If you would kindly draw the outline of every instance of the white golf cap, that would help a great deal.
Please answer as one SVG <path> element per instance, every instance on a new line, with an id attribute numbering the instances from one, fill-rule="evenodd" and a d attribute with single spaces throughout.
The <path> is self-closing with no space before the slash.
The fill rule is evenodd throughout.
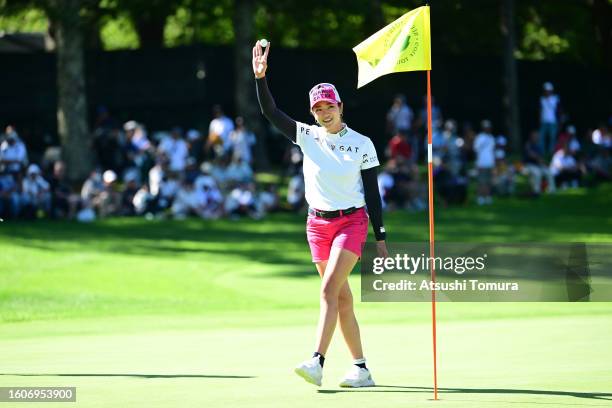
<path id="1" fill-rule="evenodd" d="M 138 123 L 136 121 L 132 120 L 126 122 L 123 127 L 125 131 L 129 131 L 134 130 L 138 127 Z"/>
<path id="2" fill-rule="evenodd" d="M 40 174 L 41 171 L 39 166 L 36 164 L 30 164 L 27 169 L 27 174 Z"/>
<path id="3" fill-rule="evenodd" d="M 187 139 L 191 141 L 198 139 L 201 135 L 199 131 L 195 129 L 189 129 L 187 133 Z"/>
<path id="4" fill-rule="evenodd" d="M 117 177 L 116 173 L 112 170 L 106 170 L 103 174 L 103 181 L 108 184 L 112 183 L 112 182 L 116 181 Z"/>

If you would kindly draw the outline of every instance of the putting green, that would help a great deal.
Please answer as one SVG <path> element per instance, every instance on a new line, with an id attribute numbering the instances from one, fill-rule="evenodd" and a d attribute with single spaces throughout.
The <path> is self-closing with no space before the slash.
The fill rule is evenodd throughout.
<path id="1" fill-rule="evenodd" d="M 323 387 L 317 388 L 301 380 L 291 370 L 313 351 L 319 281 L 308 256 L 302 215 L 276 214 L 260 221 L 147 221 L 134 218 L 104 220 L 89 225 L 67 222 L 4 222 L 0 228 L 0 386 L 77 386 L 77 403 L 45 403 L 45 407 L 317 407 L 431 407 L 612 406 L 612 303 L 438 303 L 439 401 L 432 401 L 431 305 L 427 303 L 356 303 L 366 355 L 378 388 L 348 391 L 335 386 L 351 361 L 338 332 L 327 357 Z M 571 241 L 612 242 L 611 185 L 591 190 L 579 189 L 531 201 L 516 199 L 501 200 L 485 208 L 465 207 L 441 209 L 437 212 L 436 238 L 446 242 Z M 393 242 L 427 241 L 427 215 L 396 212 L 385 217 Z M 41 403 L 0 403 L 0 407 L 40 407 Z M 359 277 L 353 274 L 351 284 L 358 300 Z"/>
<path id="2" fill-rule="evenodd" d="M 262 327 L 237 328 L 244 322 L 250 327 L 248 314 L 225 315 L 226 324 L 204 318 L 169 317 L 157 318 L 77 319 L 58 322 L 5 323 L 0 341 L 0 386 L 76 386 L 78 407 L 268 407 L 273 406 L 316 407 L 443 406 L 462 407 L 552 405 L 610 406 L 612 397 L 611 347 L 612 314 L 590 315 L 443 321 L 439 324 L 439 402 L 432 401 L 431 325 L 424 322 L 378 323 L 374 313 L 364 313 L 362 331 L 370 367 L 378 386 L 370 389 L 348 390 L 337 387 L 338 380 L 351 362 L 341 337 L 337 332 L 328 355 L 322 388 L 313 387 L 292 373 L 292 367 L 312 350 L 315 310 L 295 310 L 299 322 L 311 314 L 312 325 L 277 325 L 264 315 L 254 314 L 250 323 L 262 319 Z M 501 310 L 513 305 L 505 304 L 492 306 Z M 455 305 L 441 305 L 441 313 Z M 415 306 L 425 313 L 425 304 Z M 19 407 L 40 405 L 21 403 Z M 49 403 L 53 407 L 67 404 Z"/>

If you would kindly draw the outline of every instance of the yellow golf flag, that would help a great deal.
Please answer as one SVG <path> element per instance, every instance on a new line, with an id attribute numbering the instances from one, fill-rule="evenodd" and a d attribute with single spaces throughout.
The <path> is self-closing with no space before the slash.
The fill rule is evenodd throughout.
<path id="1" fill-rule="evenodd" d="M 353 48 L 358 60 L 358 88 L 381 76 L 390 73 L 431 69 L 431 58 L 430 51 L 431 47 L 430 32 L 430 12 L 428 6 L 422 6 L 405 14 L 390 24 L 380 30 L 358 45 Z"/>

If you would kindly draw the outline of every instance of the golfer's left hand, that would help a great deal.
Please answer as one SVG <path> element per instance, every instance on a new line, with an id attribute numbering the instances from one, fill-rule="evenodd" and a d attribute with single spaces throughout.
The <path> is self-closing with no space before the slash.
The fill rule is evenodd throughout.
<path id="1" fill-rule="evenodd" d="M 389 256 L 388 249 L 387 251 L 386 241 L 377 241 L 376 243 L 376 247 L 378 256 L 384 258 L 388 258 Z"/>
<path id="2" fill-rule="evenodd" d="M 252 65 L 254 74 L 256 79 L 262 78 L 265 76 L 268 65 L 267 60 L 270 48 L 270 43 L 266 46 L 265 53 L 259 41 L 257 41 L 252 51 Z"/>

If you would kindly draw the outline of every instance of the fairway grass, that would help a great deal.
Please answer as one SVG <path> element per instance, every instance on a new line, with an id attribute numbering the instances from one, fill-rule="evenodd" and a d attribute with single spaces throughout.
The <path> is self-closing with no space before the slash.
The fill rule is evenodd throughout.
<path id="1" fill-rule="evenodd" d="M 339 332 L 328 352 L 322 388 L 309 385 L 292 373 L 292 367 L 312 353 L 317 316 L 319 280 L 309 258 L 304 230 L 304 216 L 277 213 L 261 221 L 146 221 L 142 219 L 110 219 L 89 224 L 45 221 L 0 224 L 0 386 L 77 386 L 77 403 L 47 403 L 43 406 L 118 407 L 420 407 L 612 406 L 612 303 L 438 303 L 439 401 L 432 401 L 431 305 L 427 303 L 356 303 L 366 354 L 377 388 L 358 390 L 339 389 L 336 384 L 351 362 Z M 436 210 L 436 238 L 448 242 L 612 242 L 612 188 L 604 185 L 595 190 L 581 189 L 535 200 L 506 199 L 484 208 L 470 206 Z M 392 213 L 385 216 L 392 242 L 427 240 L 427 214 Z M 27 407 L 39 404 L 0 402 L 0 407 Z M 358 300 L 359 276 L 354 273 L 350 281 Z"/>

